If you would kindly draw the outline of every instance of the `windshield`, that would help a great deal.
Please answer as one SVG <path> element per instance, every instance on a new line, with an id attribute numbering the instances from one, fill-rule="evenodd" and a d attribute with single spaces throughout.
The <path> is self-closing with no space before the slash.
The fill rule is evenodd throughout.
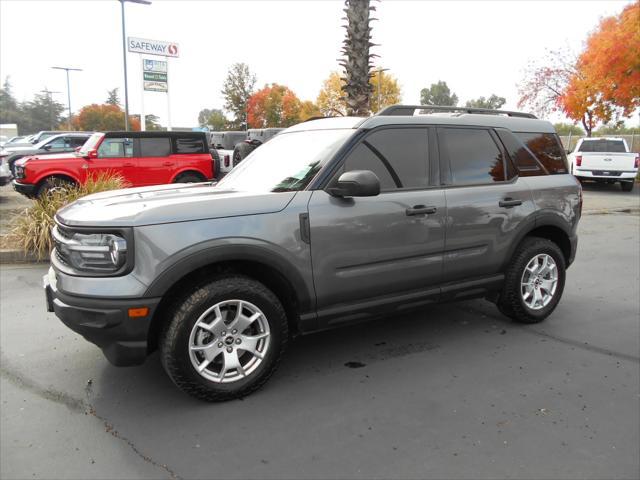
<path id="1" fill-rule="evenodd" d="M 255 150 L 216 185 L 220 187 L 243 191 L 262 192 L 282 192 L 303 190 L 323 166 L 354 132 L 354 129 L 336 129 L 332 130 L 318 130 L 287 133 L 276 136 Z"/>
<path id="2" fill-rule="evenodd" d="M 96 147 L 99 142 L 104 135 L 103 133 L 93 133 L 82 146 L 78 152 L 81 157 L 87 155 L 89 150 L 96 149 Z"/>

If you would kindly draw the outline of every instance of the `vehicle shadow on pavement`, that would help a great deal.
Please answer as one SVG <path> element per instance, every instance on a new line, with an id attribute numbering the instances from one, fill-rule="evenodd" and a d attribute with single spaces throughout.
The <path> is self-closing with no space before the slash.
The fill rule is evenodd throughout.
<path id="1" fill-rule="evenodd" d="M 401 315 L 391 315 L 353 325 L 299 337 L 291 341 L 278 370 L 261 390 L 244 399 L 216 404 L 212 404 L 193 399 L 176 388 L 165 373 L 161 365 L 158 352 L 153 353 L 141 367 L 117 368 L 105 363 L 102 374 L 89 394 L 88 402 L 99 411 L 126 410 L 131 417 L 137 414 L 142 418 L 161 417 L 166 414 L 179 415 L 181 406 L 188 407 L 184 414 L 192 413 L 205 409 L 235 409 L 240 404 L 258 402 L 266 396 L 287 397 L 295 393 L 301 384 L 318 383 L 320 378 L 354 369 L 361 373 L 380 362 L 411 355 L 446 349 L 449 343 L 488 333 L 498 334 L 511 326 L 511 322 L 496 311 L 494 315 L 465 311 L 466 307 L 482 302 L 490 309 L 496 308 L 481 300 L 469 302 L 435 305 Z"/>

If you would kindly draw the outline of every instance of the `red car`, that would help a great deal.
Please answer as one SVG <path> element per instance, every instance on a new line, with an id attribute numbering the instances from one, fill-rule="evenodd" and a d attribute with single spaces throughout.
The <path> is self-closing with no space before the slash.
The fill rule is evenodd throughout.
<path id="1" fill-rule="evenodd" d="M 37 197 L 56 184 L 63 183 L 82 184 L 90 177 L 103 172 L 118 172 L 133 187 L 173 183 L 203 182 L 215 178 L 217 169 L 209 148 L 205 132 L 108 132 L 93 134 L 76 153 L 26 157 L 16 162 L 14 186 L 15 190 L 29 197 Z"/>

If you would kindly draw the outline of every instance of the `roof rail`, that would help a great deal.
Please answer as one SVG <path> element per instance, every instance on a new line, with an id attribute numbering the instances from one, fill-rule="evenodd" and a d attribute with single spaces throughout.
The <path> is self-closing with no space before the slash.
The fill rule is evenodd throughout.
<path id="1" fill-rule="evenodd" d="M 490 114 L 494 115 L 499 114 L 503 114 L 512 117 L 520 117 L 524 118 L 537 119 L 535 115 L 529 113 L 499 110 L 477 108 L 445 106 L 423 105 L 403 105 L 397 104 L 385 108 L 376 114 L 376 116 L 413 116 L 416 110 L 428 110 L 444 112 L 457 112 L 475 114 Z"/>

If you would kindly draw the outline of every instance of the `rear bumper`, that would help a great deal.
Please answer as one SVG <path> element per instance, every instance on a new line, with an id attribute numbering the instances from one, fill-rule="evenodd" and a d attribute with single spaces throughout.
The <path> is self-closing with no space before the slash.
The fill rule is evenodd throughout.
<path id="1" fill-rule="evenodd" d="M 64 294 L 56 289 L 55 276 L 50 269 L 50 273 L 44 276 L 43 280 L 48 311 L 53 312 L 67 327 L 83 336 L 87 340 L 101 348 L 107 359 L 116 366 L 126 366 L 142 364 L 147 356 L 147 336 L 151 320 L 161 298 L 129 299 L 111 299 L 78 297 Z M 129 318 L 128 313 L 129 308 L 149 307 L 149 314 L 145 317 Z"/>
<path id="2" fill-rule="evenodd" d="M 12 182 L 14 188 L 17 192 L 22 194 L 28 197 L 33 198 L 35 195 L 36 189 L 36 185 L 28 184 L 24 184 L 15 180 Z"/>
<path id="3" fill-rule="evenodd" d="M 623 171 L 611 170 L 596 170 L 576 169 L 574 172 L 574 176 L 582 178 L 602 179 L 611 180 L 633 180 L 637 175 L 638 171 L 636 170 Z"/>

